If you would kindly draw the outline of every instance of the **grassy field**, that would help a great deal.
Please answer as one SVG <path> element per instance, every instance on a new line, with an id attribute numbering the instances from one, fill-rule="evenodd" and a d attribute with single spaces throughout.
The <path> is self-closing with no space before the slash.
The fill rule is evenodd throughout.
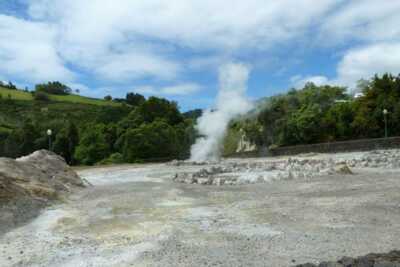
<path id="1" fill-rule="evenodd" d="M 83 104 L 87 104 L 103 106 L 120 106 L 121 104 L 115 102 L 102 100 L 102 99 L 91 98 L 77 95 L 49 95 L 51 101 L 61 102 L 65 102 Z M 17 100 L 32 101 L 33 99 L 31 92 L 27 92 L 20 90 L 11 90 L 6 88 L 0 87 L 0 94 L 4 100 L 5 99 L 11 96 L 11 99 Z"/>
<path id="2" fill-rule="evenodd" d="M 11 99 L 22 100 L 33 100 L 33 98 L 31 94 L 20 90 L 12 90 L 1 87 L 0 88 L 0 94 L 1 94 L 3 99 L 9 98 L 10 95 L 11 97 Z"/>

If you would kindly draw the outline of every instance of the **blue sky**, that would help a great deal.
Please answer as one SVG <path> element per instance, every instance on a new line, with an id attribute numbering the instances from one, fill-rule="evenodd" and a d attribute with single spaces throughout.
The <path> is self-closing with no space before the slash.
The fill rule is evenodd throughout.
<path id="1" fill-rule="evenodd" d="M 248 86 L 248 96 L 253 99 L 283 92 L 292 87 L 300 87 L 309 80 L 319 84 L 337 84 L 354 88 L 358 79 L 371 77 L 375 73 L 391 72 L 397 75 L 400 71 L 400 1 L 388 0 L 349 0 L 287 0 L 277 1 L 255 0 L 242 1 L 202 0 L 140 0 L 136 1 L 124 0 L 2 0 L 0 7 L 0 79 L 12 81 L 23 87 L 51 80 L 58 80 L 80 90 L 83 95 L 102 97 L 109 94 L 115 97 L 122 97 L 128 92 L 136 91 L 147 96 L 155 95 L 178 101 L 182 110 L 211 107 L 218 88 L 218 73 L 222 65 L 232 62 L 237 62 L 247 65 L 251 70 Z"/>

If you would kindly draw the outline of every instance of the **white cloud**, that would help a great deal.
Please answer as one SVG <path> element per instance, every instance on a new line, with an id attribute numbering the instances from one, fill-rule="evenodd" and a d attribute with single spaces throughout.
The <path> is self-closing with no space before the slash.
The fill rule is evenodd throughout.
<path id="1" fill-rule="evenodd" d="M 17 77 L 21 80 L 25 81 L 42 82 L 48 80 L 62 80 L 64 81 L 73 80 L 75 75 L 67 68 L 65 67 L 62 59 L 55 48 L 56 36 L 56 32 L 53 27 L 45 23 L 31 22 L 4 15 L 0 15 L 0 50 L 0 71 L 3 76 L 11 77 L 9 76 Z"/>
<path id="2" fill-rule="evenodd" d="M 116 0 L 112 1 L 100 0 L 83 1 L 79 0 L 27 0 L 29 18 L 22 19 L 0 14 L 0 38 L 8 41 L 0 43 L 0 75 L 9 78 L 20 78 L 24 81 L 36 82 L 46 80 L 59 80 L 78 83 L 80 76 L 89 75 L 85 80 L 95 79 L 103 83 L 127 88 L 132 82 L 142 79 L 169 81 L 184 80 L 186 72 L 216 71 L 218 66 L 233 59 L 276 62 L 276 69 L 283 69 L 289 65 L 288 60 L 282 60 L 282 54 L 273 51 L 290 47 L 306 49 L 305 44 L 317 42 L 322 46 L 344 44 L 348 51 L 334 51 L 344 54 L 337 67 L 337 78 L 329 79 L 322 74 L 298 77 L 296 86 L 312 81 L 317 84 L 342 82 L 348 85 L 354 84 L 355 80 L 378 72 L 398 70 L 397 47 L 400 42 L 400 2 L 391 0 L 346 1 L 342 0 L 287 0 L 275 1 L 253 0 L 244 1 L 234 0 L 228 3 L 224 0 L 148 0 L 144 1 Z M 180 95 L 193 93 L 200 89 L 185 84 L 163 88 L 138 88 L 149 93 Z M 74 74 L 67 66 L 80 71 L 80 75 Z M 355 40 L 360 47 L 352 49 Z M 392 53 L 381 54 L 388 48 Z"/>
<path id="3" fill-rule="evenodd" d="M 161 93 L 165 94 L 166 95 L 187 95 L 192 94 L 199 91 L 201 88 L 201 86 L 197 84 L 193 83 L 187 83 L 185 84 L 180 84 L 178 85 L 165 87 L 161 89 Z"/>
<path id="4" fill-rule="evenodd" d="M 59 31 L 57 49 L 66 60 L 84 69 L 99 79 L 115 82 L 123 82 L 128 83 L 137 79 L 153 77 L 168 80 L 176 78 L 182 68 L 181 63 L 164 55 L 165 49 L 164 45 L 157 46 L 142 40 L 150 36 L 138 34 L 131 26 L 135 16 L 142 16 L 132 12 L 132 4 L 123 0 L 118 3 L 97 0 L 91 1 L 59 0 L 53 1 L 40 0 L 31 2 L 29 12 L 32 17 L 38 20 L 52 23 Z"/>
<path id="5" fill-rule="evenodd" d="M 358 40 L 370 42 L 394 40 L 400 40 L 400 1 L 386 0 L 377 1 L 375 0 L 365 0 L 361 1 L 347 1 L 343 6 L 343 7 L 333 11 L 332 15 L 323 21 L 321 28 L 321 37 L 324 39 L 319 43 L 329 45 L 335 44 L 338 42 L 344 42 L 350 40 Z"/>
<path id="6" fill-rule="evenodd" d="M 271 1 L 256 0 L 242 1 L 236 0 L 229 4 L 222 0 L 176 0 L 162 1 L 158 0 L 136 1 L 125 0 L 113 1 L 94 0 L 90 1 L 72 0 L 31 0 L 28 13 L 37 20 L 50 22 L 58 28 L 59 32 L 58 50 L 65 59 L 97 75 L 110 80 L 132 80 L 145 77 L 154 77 L 164 79 L 173 79 L 181 72 L 184 63 L 180 60 L 164 56 L 171 54 L 168 47 L 170 43 L 172 51 L 180 47 L 193 49 L 198 52 L 213 51 L 224 54 L 228 57 L 245 49 L 266 49 L 277 43 L 281 43 L 301 36 L 314 21 L 324 14 L 338 2 L 334 0 L 322 0 L 317 2 L 312 0 L 293 0 Z M 199 59 L 193 65 L 207 67 L 207 63 Z M 152 46 L 158 42 L 162 42 L 162 49 Z M 124 51 L 118 51 L 122 44 Z M 297 10 L 302 10 L 301 16 Z M 189 60 L 188 67 L 192 65 Z"/>
<path id="7" fill-rule="evenodd" d="M 316 83 L 323 83 L 343 85 L 348 87 L 353 90 L 358 80 L 371 78 L 375 74 L 382 74 L 386 72 L 390 72 L 396 74 L 400 73 L 400 1 L 384 0 L 380 1 L 370 0 L 362 1 L 346 1 L 340 8 L 333 10 L 327 19 L 323 20 L 318 36 L 319 44 L 323 46 L 334 46 L 340 44 L 344 44 L 354 48 L 348 48 L 344 52 L 337 66 L 335 79 L 330 80 L 322 75 L 318 76 L 314 76 L 298 79 L 298 81 L 292 82 L 301 85 L 308 81 L 312 81 Z M 356 41 L 362 44 L 357 46 L 351 44 Z"/>
<path id="8" fill-rule="evenodd" d="M 321 85 L 325 84 L 346 86 L 351 90 L 355 89 L 357 82 L 361 79 L 369 79 L 376 74 L 381 75 L 385 73 L 391 73 L 395 75 L 400 74 L 400 42 L 396 43 L 380 43 L 351 49 L 344 54 L 337 67 L 337 74 L 335 78 L 331 80 L 324 76 L 320 75 L 303 77 L 304 76 L 298 75 L 294 76 L 290 79 L 293 86 L 297 88 L 301 88 L 308 82 L 312 82 L 317 85 Z"/>
<path id="9" fill-rule="evenodd" d="M 400 73 L 400 42 L 396 43 L 383 43 L 367 46 L 360 48 L 352 49 L 345 54 L 338 66 L 337 72 L 338 76 L 337 78 L 338 82 L 346 85 L 352 87 L 355 85 L 358 80 L 362 78 L 367 79 L 371 78 L 375 74 L 382 74 L 386 72 L 392 73 L 396 75 Z"/>
<path id="10" fill-rule="evenodd" d="M 137 87 L 133 90 L 137 93 L 145 95 L 158 95 L 161 93 L 153 87 L 151 86 L 139 86 L 141 87 Z"/>
<path id="11" fill-rule="evenodd" d="M 271 1 L 255 0 L 243 1 L 235 0 L 230 3 L 228 9 L 226 1 L 220 0 L 195 0 L 191 1 L 179 0 L 161 1 L 157 0 L 137 1 L 124 0 L 112 1 L 95 0 L 91 1 L 68 0 L 38 1 L 31 1 L 30 14 L 37 18 L 58 20 L 66 29 L 67 38 L 72 38 L 82 43 L 108 42 L 111 38 L 123 38 L 122 34 L 137 34 L 197 48 L 222 48 L 255 47 L 267 45 L 299 35 L 317 18 L 322 15 L 338 2 L 331 0 L 314 1 L 310 0 L 293 0 Z M 298 11 L 302 10 L 301 16 Z"/>
<path id="12" fill-rule="evenodd" d="M 156 77 L 169 80 L 170 79 L 176 78 L 181 68 L 179 64 L 174 62 L 169 61 L 159 56 L 149 53 L 139 53 L 129 52 L 131 53 L 113 54 L 109 55 L 102 58 L 101 62 L 97 62 L 97 67 L 93 66 L 96 73 L 100 75 L 99 78 L 106 79 L 117 82 L 123 82 L 135 80 L 136 78 Z"/>
<path id="13" fill-rule="evenodd" d="M 202 88 L 201 86 L 195 83 L 182 83 L 184 84 L 179 84 L 170 86 L 166 86 L 158 88 L 156 88 L 152 86 L 146 86 L 136 87 L 134 90 L 135 92 L 146 95 L 151 95 L 172 96 L 184 96 L 193 94 L 201 90 Z"/>

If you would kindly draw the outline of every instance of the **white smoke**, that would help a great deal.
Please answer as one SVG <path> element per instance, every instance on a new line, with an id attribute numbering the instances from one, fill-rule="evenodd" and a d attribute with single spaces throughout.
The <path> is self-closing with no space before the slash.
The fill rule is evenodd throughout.
<path id="1" fill-rule="evenodd" d="M 247 83 L 250 71 L 249 67 L 243 64 L 231 63 L 222 66 L 219 70 L 219 90 L 215 105 L 215 110 L 206 110 L 202 116 L 198 119 L 196 128 L 202 137 L 197 139 L 195 144 L 191 148 L 191 161 L 196 161 L 198 162 L 210 160 L 219 160 L 222 143 L 224 137 L 229 123 L 234 118 L 249 111 L 252 107 L 251 103 L 246 97 Z"/>

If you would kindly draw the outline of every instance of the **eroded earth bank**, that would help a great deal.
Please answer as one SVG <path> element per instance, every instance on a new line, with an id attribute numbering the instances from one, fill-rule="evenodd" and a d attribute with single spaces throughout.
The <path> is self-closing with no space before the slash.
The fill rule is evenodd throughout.
<path id="1" fill-rule="evenodd" d="M 227 266 L 291 266 L 307 262 L 318 263 L 322 261 L 337 260 L 345 256 L 355 257 L 374 252 L 387 252 L 400 248 L 400 170 L 395 163 L 400 151 L 373 154 L 359 153 L 328 155 L 305 155 L 290 160 L 286 158 L 268 159 L 245 159 L 229 160 L 211 167 L 219 168 L 216 174 L 211 174 L 213 180 L 217 174 L 237 172 L 251 174 L 247 184 L 243 175 L 232 174 L 240 183 L 231 182 L 219 185 L 212 182 L 183 182 L 188 177 L 207 176 L 207 166 L 183 163 L 124 166 L 81 170 L 78 174 L 93 185 L 71 195 L 63 202 L 45 210 L 33 221 L 0 236 L 0 266 Z M 277 174 L 278 166 L 269 170 L 275 174 L 268 177 L 268 170 L 274 164 L 282 167 L 282 175 Z M 252 164 L 259 166 L 258 175 L 252 175 Z M 298 174 L 303 163 L 307 171 L 305 175 Z M 342 164 L 348 164 L 353 174 L 346 171 Z M 186 178 L 177 181 L 177 176 Z M 320 163 L 325 160 L 330 163 Z"/>

